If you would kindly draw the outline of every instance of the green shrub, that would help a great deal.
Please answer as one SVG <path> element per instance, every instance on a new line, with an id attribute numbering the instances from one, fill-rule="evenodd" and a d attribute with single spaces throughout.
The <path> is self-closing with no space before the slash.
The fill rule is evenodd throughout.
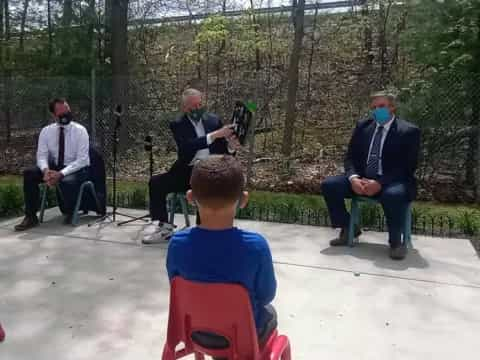
<path id="1" fill-rule="evenodd" d="M 458 222 L 460 230 L 465 234 L 471 236 L 478 234 L 480 225 L 479 222 L 478 216 L 476 215 L 474 211 L 466 211 L 461 214 L 461 215 Z"/>
<path id="2" fill-rule="evenodd" d="M 10 184 L 6 184 L 4 185 L 0 185 L 0 216 L 9 216 L 21 214 L 24 201 L 23 200 L 23 193 L 20 187 L 16 185 Z"/>

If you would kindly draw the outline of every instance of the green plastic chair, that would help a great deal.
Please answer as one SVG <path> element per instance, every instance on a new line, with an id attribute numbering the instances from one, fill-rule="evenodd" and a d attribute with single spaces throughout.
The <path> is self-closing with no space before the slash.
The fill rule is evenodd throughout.
<path id="1" fill-rule="evenodd" d="M 72 225 L 74 226 L 78 225 L 79 221 L 79 212 L 84 192 L 86 191 L 90 191 L 96 203 L 97 209 L 101 209 L 100 203 L 97 197 L 94 185 L 92 181 L 87 180 L 81 184 L 72 216 Z M 47 204 L 47 197 L 48 185 L 43 184 L 41 199 L 40 213 L 39 220 L 41 224 L 44 218 L 44 214 Z M 58 195 L 62 198 L 62 193 L 60 187 L 56 186 L 56 191 Z"/>
<path id="2" fill-rule="evenodd" d="M 360 215 L 360 210 L 359 203 L 364 202 L 378 204 L 379 202 L 377 199 L 368 197 L 358 196 L 353 196 L 351 203 L 351 213 L 349 226 L 348 241 L 349 246 L 352 247 L 354 246 L 354 233 L 355 225 L 359 225 Z M 404 242 L 409 248 L 413 249 L 412 239 L 411 235 L 412 221 L 412 203 L 409 203 L 406 210 L 406 214 L 404 228 L 402 233 Z"/>
<path id="3" fill-rule="evenodd" d="M 174 224 L 175 208 L 176 210 L 177 201 L 179 201 L 181 205 L 182 210 L 185 220 L 185 226 L 188 227 L 191 225 L 189 215 L 187 202 L 185 193 L 171 193 L 167 195 L 167 200 L 169 211 L 169 223 L 173 225 Z"/>

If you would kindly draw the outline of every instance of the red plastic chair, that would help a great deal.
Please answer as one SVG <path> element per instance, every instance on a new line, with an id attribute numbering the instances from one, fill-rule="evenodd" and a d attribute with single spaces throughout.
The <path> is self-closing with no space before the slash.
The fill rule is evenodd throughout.
<path id="1" fill-rule="evenodd" d="M 196 360 L 204 360 L 204 355 L 235 360 L 291 360 L 291 352 L 288 338 L 274 330 L 263 346 L 259 348 L 256 329 L 248 293 L 241 285 L 227 284 L 201 283 L 188 281 L 180 277 L 175 277 L 171 285 L 169 317 L 167 338 L 163 353 L 162 360 L 171 360 L 178 359 L 193 353 Z M 196 331 L 208 332 L 224 336 L 228 341 L 230 347 L 223 349 L 215 349 L 205 348 L 191 340 L 191 334 Z M 175 350 L 180 343 L 184 345 L 183 349 Z"/>
<path id="2" fill-rule="evenodd" d="M 5 338 L 5 333 L 0 323 L 0 342 L 3 342 Z"/>

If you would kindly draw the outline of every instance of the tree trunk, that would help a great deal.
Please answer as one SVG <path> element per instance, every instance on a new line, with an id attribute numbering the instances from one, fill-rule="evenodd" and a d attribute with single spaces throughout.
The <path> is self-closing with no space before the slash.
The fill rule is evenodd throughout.
<path id="1" fill-rule="evenodd" d="M 128 49 L 127 45 L 128 39 L 127 33 L 128 11 L 128 0 L 112 0 L 111 26 L 112 62 L 112 105 L 115 109 L 119 104 L 125 114 L 127 110 L 128 78 Z M 128 133 L 126 126 L 123 126 L 120 133 L 120 144 L 124 144 Z"/>
<path id="2" fill-rule="evenodd" d="M 61 35 L 62 43 L 62 59 L 66 60 L 71 54 L 71 45 L 70 40 L 68 35 L 69 33 L 69 29 L 72 23 L 73 15 L 72 0 L 64 0 L 63 6 L 62 25 Z"/>
<path id="3" fill-rule="evenodd" d="M 4 40 L 3 68 L 4 72 L 4 101 L 5 127 L 5 131 L 6 143 L 9 144 L 11 139 L 11 98 L 12 88 L 11 75 L 10 48 L 10 15 L 9 0 L 3 0 L 4 20 L 4 30 L 3 34 Z"/>
<path id="4" fill-rule="evenodd" d="M 304 33 L 304 18 L 305 0 L 298 0 L 298 4 L 295 10 L 295 34 L 293 47 L 290 56 L 290 62 L 288 72 L 288 89 L 285 120 L 283 141 L 282 150 L 283 155 L 287 158 L 291 157 L 292 149 L 293 135 L 296 116 L 296 101 L 298 85 L 299 65 L 302 48 L 302 44 Z"/>
<path id="5" fill-rule="evenodd" d="M 63 10 L 62 23 L 62 24 L 65 28 L 70 27 L 73 19 L 73 13 L 72 0 L 64 0 Z"/>
<path id="6" fill-rule="evenodd" d="M 112 53 L 112 46 L 111 42 L 112 32 L 112 4 L 113 0 L 105 0 L 105 4 L 104 27 L 104 43 L 103 60 L 104 64 L 106 59 L 111 59 Z"/>
<path id="7" fill-rule="evenodd" d="M 52 23 L 51 4 L 51 0 L 47 0 L 47 16 L 48 36 L 48 58 L 50 62 L 52 56 L 53 50 L 53 32 Z"/>
<path id="8" fill-rule="evenodd" d="M 19 42 L 19 47 L 20 53 L 23 53 L 24 49 L 24 45 L 25 29 L 26 19 L 28 11 L 29 4 L 29 0 L 24 0 L 24 5 L 21 17 L 20 37 Z"/>
<path id="9" fill-rule="evenodd" d="M 311 104 L 311 81 L 312 75 L 313 59 L 315 51 L 315 34 L 317 26 L 318 8 L 317 6 L 315 9 L 313 24 L 312 28 L 311 43 L 308 66 L 307 77 L 307 93 L 305 107 L 303 114 L 304 117 L 303 122 L 301 141 L 304 142 L 305 138 L 305 133 L 307 125 L 307 120 L 309 115 L 309 111 Z"/>
<path id="10" fill-rule="evenodd" d="M 251 187 L 253 176 L 253 164 L 255 157 L 255 141 L 256 119 L 257 114 L 253 114 L 250 125 L 249 134 L 247 134 L 249 147 L 248 151 L 247 168 L 247 186 Z M 260 54 L 258 46 L 258 30 L 257 23 L 255 15 L 255 11 L 253 0 L 250 0 L 250 4 L 252 12 L 252 21 L 255 31 L 255 70 L 254 74 L 255 82 L 254 97 L 254 101 L 257 102 L 258 101 L 259 87 L 260 78 L 259 77 L 259 72 L 261 68 L 260 58 Z"/>

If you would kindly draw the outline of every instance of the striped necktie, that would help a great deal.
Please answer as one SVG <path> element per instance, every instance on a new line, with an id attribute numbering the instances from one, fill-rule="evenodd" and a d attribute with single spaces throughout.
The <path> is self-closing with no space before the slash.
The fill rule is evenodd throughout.
<path id="1" fill-rule="evenodd" d="M 371 179 L 375 179 L 378 177 L 379 167 L 379 163 L 381 159 L 381 153 L 380 155 L 381 146 L 381 142 L 383 134 L 384 128 L 383 126 L 378 126 L 373 142 L 370 153 L 367 163 L 365 174 L 367 178 Z"/>

